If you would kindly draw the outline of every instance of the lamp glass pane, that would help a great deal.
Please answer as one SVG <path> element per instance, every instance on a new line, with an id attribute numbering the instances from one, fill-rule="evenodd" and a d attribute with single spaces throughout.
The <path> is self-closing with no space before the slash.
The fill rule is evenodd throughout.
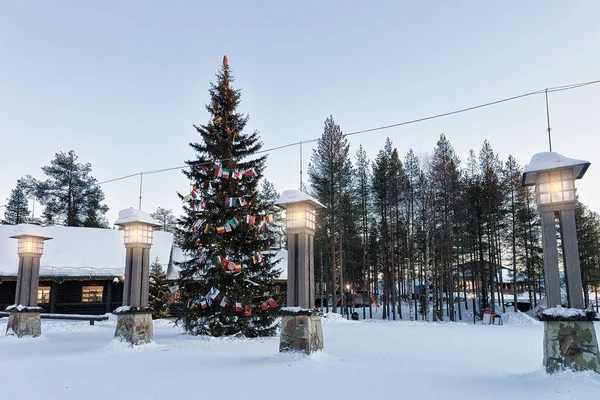
<path id="1" fill-rule="evenodd" d="M 562 179 L 565 180 L 569 179 L 573 179 L 573 173 L 572 169 L 567 169 L 569 170 L 563 170 L 562 173 Z"/>
<path id="2" fill-rule="evenodd" d="M 542 193 L 549 193 L 550 191 L 550 184 L 548 183 L 542 183 L 538 185 L 539 192 Z"/>
<path id="3" fill-rule="evenodd" d="M 549 174 L 547 173 L 539 173 L 538 176 L 538 182 L 542 183 L 545 182 L 549 182 Z"/>
<path id="4" fill-rule="evenodd" d="M 569 190 L 574 188 L 574 184 L 573 180 L 567 179 L 568 180 L 563 180 L 562 184 L 563 190 Z"/>
<path id="5" fill-rule="evenodd" d="M 153 237 L 153 228 L 151 225 L 140 223 L 133 223 L 125 225 L 124 244 L 142 244 L 151 245 Z"/>
<path id="6" fill-rule="evenodd" d="M 555 192 L 551 193 L 552 199 L 552 203 L 560 202 L 563 200 L 562 191 L 557 191 L 559 192 Z"/>
<path id="7" fill-rule="evenodd" d="M 551 202 L 551 198 L 550 194 L 541 194 L 539 195 L 540 203 L 543 204 L 548 204 Z"/>
<path id="8" fill-rule="evenodd" d="M 43 251 L 43 247 L 44 239 L 39 237 L 29 236 L 23 236 L 18 239 L 18 254 L 20 255 L 25 254 L 29 254 L 42 255 Z"/>
<path id="9" fill-rule="evenodd" d="M 560 181 L 561 179 L 561 171 L 554 171 L 550 173 L 550 181 L 553 182 Z"/>
<path id="10" fill-rule="evenodd" d="M 575 199 L 575 191 L 573 190 L 567 190 L 565 191 L 564 192 L 564 201 L 574 201 Z"/>

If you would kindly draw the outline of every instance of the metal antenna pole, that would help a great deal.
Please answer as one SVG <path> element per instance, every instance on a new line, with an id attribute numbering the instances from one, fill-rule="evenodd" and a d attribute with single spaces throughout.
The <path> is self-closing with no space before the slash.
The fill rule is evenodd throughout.
<path id="1" fill-rule="evenodd" d="M 547 127 L 549 146 L 549 151 L 552 152 L 551 132 L 549 114 L 548 95 L 548 89 L 546 89 L 545 92 L 546 105 L 547 113 Z"/>
<path id="2" fill-rule="evenodd" d="M 300 150 L 300 185 L 299 190 L 302 191 L 303 189 L 303 161 L 302 146 L 303 142 L 301 141 L 299 142 Z"/>
<path id="3" fill-rule="evenodd" d="M 142 195 L 143 179 L 143 172 L 140 172 L 140 183 L 139 200 L 139 205 L 138 209 L 141 210 L 142 199 Z"/>

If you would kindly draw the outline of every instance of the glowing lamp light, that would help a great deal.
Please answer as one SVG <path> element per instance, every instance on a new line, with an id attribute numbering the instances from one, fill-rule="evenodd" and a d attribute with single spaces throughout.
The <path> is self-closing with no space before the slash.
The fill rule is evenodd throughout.
<path id="1" fill-rule="evenodd" d="M 154 229 L 152 225 L 141 223 L 132 223 L 124 225 L 124 244 L 140 244 L 151 245 L 153 240 L 153 233 Z"/>
<path id="2" fill-rule="evenodd" d="M 297 190 L 285 190 L 275 204 L 282 208 L 286 209 L 286 224 L 288 231 L 297 229 L 315 231 L 316 229 L 316 209 L 326 208 L 320 202 L 307 194 Z"/>
<path id="3" fill-rule="evenodd" d="M 19 256 L 35 256 L 40 257 L 43 253 L 44 241 L 51 239 L 43 234 L 43 228 L 37 225 L 25 224 L 20 224 L 15 226 L 15 235 L 10 237 L 13 238 L 18 239 L 17 248 L 17 252 Z"/>
<path id="4" fill-rule="evenodd" d="M 565 157 L 555 152 L 542 152 L 534 155 L 529 164 L 524 170 L 522 182 L 523 186 L 536 186 L 536 197 L 538 205 L 543 207 L 554 206 L 561 208 L 561 206 L 572 206 L 576 200 L 576 196 L 575 179 L 581 179 L 589 167 L 590 163 L 586 161 L 573 159 Z"/>
<path id="5" fill-rule="evenodd" d="M 124 243 L 126 247 L 131 246 L 145 246 L 150 247 L 153 243 L 153 233 L 156 228 L 162 226 L 162 225 L 148 214 L 139 210 L 129 208 L 119 212 L 119 217 L 115 224 L 124 230 Z"/>

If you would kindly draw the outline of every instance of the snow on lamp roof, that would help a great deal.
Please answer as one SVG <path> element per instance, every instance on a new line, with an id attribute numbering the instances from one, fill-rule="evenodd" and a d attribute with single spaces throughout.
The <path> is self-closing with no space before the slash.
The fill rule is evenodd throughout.
<path id="1" fill-rule="evenodd" d="M 316 208 L 327 208 L 322 204 L 318 200 L 307 194 L 299 190 L 291 189 L 283 192 L 280 197 L 274 204 L 286 209 L 287 204 L 302 203 L 309 203 Z"/>
<path id="2" fill-rule="evenodd" d="M 10 238 L 19 238 L 25 236 L 32 236 L 41 238 L 45 240 L 53 239 L 48 234 L 44 228 L 40 226 L 31 224 L 20 224 L 11 226 L 13 232 Z"/>
<path id="3" fill-rule="evenodd" d="M 573 159 L 563 156 L 556 152 L 543 152 L 533 155 L 531 161 L 523 171 L 522 184 L 524 186 L 528 186 L 535 185 L 538 172 L 542 172 L 559 169 L 567 168 L 571 167 L 573 170 L 573 176 L 577 179 L 581 179 L 587 170 L 591 163 L 584 160 Z"/>
<path id="4" fill-rule="evenodd" d="M 162 224 L 147 213 L 133 208 L 129 208 L 119 211 L 119 216 L 117 220 L 114 224 L 117 225 L 123 225 L 135 222 L 139 222 L 155 226 L 162 226 Z"/>

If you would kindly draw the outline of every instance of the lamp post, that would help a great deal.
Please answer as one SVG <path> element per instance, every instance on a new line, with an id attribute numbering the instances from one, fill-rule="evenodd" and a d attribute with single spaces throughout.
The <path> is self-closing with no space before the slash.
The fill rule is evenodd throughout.
<path id="1" fill-rule="evenodd" d="M 473 323 L 476 324 L 476 312 L 475 301 L 476 297 L 474 293 L 470 295 L 470 296 L 472 300 L 473 318 Z"/>
<path id="2" fill-rule="evenodd" d="M 275 204 L 286 210 L 286 222 L 288 242 L 288 269 L 287 292 L 287 307 L 282 309 L 282 326 L 280 340 L 280 351 L 303 351 L 307 354 L 323 348 L 323 336 L 320 315 L 314 308 L 314 234 L 316 226 L 316 210 L 325 208 L 318 200 L 298 190 L 288 190 L 283 192 Z"/>
<path id="3" fill-rule="evenodd" d="M 545 324 L 544 353 L 544 362 L 547 372 L 553 372 L 567 368 L 578 370 L 590 369 L 600 373 L 600 360 L 598 356 L 598 346 L 592 320 L 584 320 L 588 315 L 584 310 L 583 291 L 575 222 L 576 193 L 575 180 L 582 178 L 590 165 L 587 161 L 568 158 L 551 151 L 535 154 L 523 173 L 522 186 L 535 186 L 536 200 L 541 217 L 546 300 L 548 308 L 539 315 Z M 566 283 L 568 308 L 575 309 L 566 314 L 561 308 L 562 302 L 560 281 L 558 251 L 556 230 L 557 218 L 561 220 L 563 261 Z M 567 314 L 578 314 L 574 318 Z"/>
<path id="4" fill-rule="evenodd" d="M 44 229 L 38 226 L 29 224 L 20 224 L 15 226 L 15 235 L 10 237 L 18 240 L 17 251 L 19 258 L 19 265 L 17 279 L 17 285 L 15 297 L 15 304 L 7 308 L 10 314 L 6 332 L 6 335 L 15 335 L 20 338 L 24 336 L 36 337 L 41 335 L 41 327 L 40 314 L 41 308 L 37 306 L 39 278 L 40 259 L 43 253 L 44 241 L 51 239 L 44 234 Z"/>
<path id="5" fill-rule="evenodd" d="M 162 225 L 147 213 L 131 208 L 119 211 L 119 219 L 114 223 L 124 231 L 124 241 L 126 252 L 123 297 L 122 307 L 117 308 L 114 313 L 118 315 L 117 327 L 115 333 L 115 337 L 135 345 L 153 341 L 152 312 L 148 305 L 149 285 L 149 255 L 153 240 L 153 230 Z"/>

